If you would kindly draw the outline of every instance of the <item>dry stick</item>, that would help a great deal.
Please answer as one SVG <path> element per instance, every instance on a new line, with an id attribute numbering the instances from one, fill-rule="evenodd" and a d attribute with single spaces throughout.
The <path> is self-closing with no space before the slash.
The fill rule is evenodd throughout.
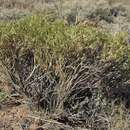
<path id="1" fill-rule="evenodd" d="M 46 121 L 44 122 L 52 123 L 65 126 L 69 126 L 62 123 L 52 120 L 47 120 L 40 117 L 33 116 L 29 116 L 29 118 L 33 118 L 39 120 Z"/>
<path id="2" fill-rule="evenodd" d="M 27 81 L 31 78 L 35 71 L 39 66 L 37 65 L 36 67 L 35 65 L 32 71 L 25 81 Z"/>
<path id="3" fill-rule="evenodd" d="M 41 120 L 45 122 L 50 123 L 61 125 L 65 127 L 68 127 L 73 128 L 71 126 L 67 125 L 64 124 L 53 120 L 47 120 L 40 117 L 30 116 L 29 117 L 29 118 L 33 118 L 39 120 Z M 78 130 L 89 130 L 91 129 L 81 128 Z M 42 127 L 41 125 L 40 127 Z M 77 128 L 78 128 L 78 127 L 77 126 Z"/>

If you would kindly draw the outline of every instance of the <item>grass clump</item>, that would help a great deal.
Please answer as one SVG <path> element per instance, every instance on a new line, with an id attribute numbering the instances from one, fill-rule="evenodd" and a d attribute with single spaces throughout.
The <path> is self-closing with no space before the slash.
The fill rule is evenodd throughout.
<path id="1" fill-rule="evenodd" d="M 91 128 L 107 128 L 109 124 L 107 124 L 105 120 L 99 120 L 106 109 L 110 102 L 116 99 L 119 102 L 125 100 L 125 104 L 129 105 L 128 95 L 129 85 L 127 82 L 130 77 L 129 65 L 130 67 L 129 58 L 129 45 L 125 42 L 126 34 L 124 33 L 120 33 L 113 36 L 92 26 L 76 25 L 67 25 L 62 21 L 56 20 L 51 22 L 45 17 L 36 15 L 17 21 L 13 22 L 0 23 L 0 48 L 1 60 L 4 66 L 6 67 L 12 81 L 13 88 L 20 93 L 28 97 L 31 104 L 30 108 L 34 108 L 33 105 L 38 107 L 38 110 L 42 109 L 47 115 L 51 116 L 55 115 L 54 119 L 69 125 L 75 126 L 79 125 L 87 128 L 91 126 Z M 103 124 L 100 127 L 99 124 Z"/>

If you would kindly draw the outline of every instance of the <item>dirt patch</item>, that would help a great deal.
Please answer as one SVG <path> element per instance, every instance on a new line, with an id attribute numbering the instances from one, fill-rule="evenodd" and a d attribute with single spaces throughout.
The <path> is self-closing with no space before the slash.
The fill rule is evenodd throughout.
<path id="1" fill-rule="evenodd" d="M 21 125 L 20 126 L 20 121 L 21 123 L 23 119 L 27 118 L 27 116 L 29 113 L 29 112 L 28 108 L 24 105 L 19 105 L 21 106 L 16 106 L 8 108 L 7 107 L 4 111 L 3 109 L 1 110 L 0 111 L 0 118 L 1 116 L 0 121 L 0 129 L 3 130 L 19 130 Z"/>
<path id="2" fill-rule="evenodd" d="M 34 127 L 34 124 L 33 126 L 31 125 L 35 123 L 29 118 L 28 118 L 30 114 L 30 110 L 26 103 L 25 102 L 26 99 L 24 97 L 20 96 L 16 96 L 16 94 L 13 98 L 13 95 L 10 94 L 10 91 L 7 91 L 7 88 L 11 88 L 7 85 L 3 86 L 5 87 L 1 87 L 1 88 L 3 92 L 6 91 L 8 93 L 6 98 L 0 102 L 0 130 L 25 130 L 24 128 L 26 128 L 26 130 L 30 130 L 29 129 L 30 127 Z M 31 130 L 33 130 L 32 128 Z"/>

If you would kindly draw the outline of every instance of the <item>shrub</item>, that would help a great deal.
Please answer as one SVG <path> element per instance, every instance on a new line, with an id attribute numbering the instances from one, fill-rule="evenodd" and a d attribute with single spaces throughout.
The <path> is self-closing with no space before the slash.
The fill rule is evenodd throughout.
<path id="1" fill-rule="evenodd" d="M 63 21 L 56 20 L 52 22 L 42 16 L 32 16 L 21 20 L 13 22 L 0 23 L 0 48 L 1 60 L 11 78 L 13 86 L 15 90 L 29 98 L 31 104 L 30 108 L 37 106 L 39 110 L 41 109 L 51 117 L 56 115 L 55 120 L 75 126 L 78 125 L 95 128 L 100 124 L 103 123 L 103 127 L 107 127 L 107 124 L 103 122 L 105 120 L 97 121 L 106 109 L 110 102 L 116 99 L 124 101 L 125 100 L 127 105 L 129 83 L 127 83 L 130 77 L 129 68 L 130 64 L 129 57 L 129 45 L 126 44 L 124 39 L 127 35 L 123 33 L 119 33 L 114 36 L 108 33 L 98 30 L 94 27 L 81 25 L 65 25 Z"/>

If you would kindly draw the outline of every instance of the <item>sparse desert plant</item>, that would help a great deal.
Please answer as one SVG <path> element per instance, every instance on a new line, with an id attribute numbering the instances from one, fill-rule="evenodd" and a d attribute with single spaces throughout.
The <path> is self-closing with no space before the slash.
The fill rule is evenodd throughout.
<path id="1" fill-rule="evenodd" d="M 125 44 L 125 33 L 120 33 L 114 36 L 106 32 L 102 32 L 95 27 L 78 25 L 65 25 L 62 20 L 49 21 L 46 17 L 35 15 L 18 21 L 6 22 L 0 22 L 0 50 L 1 60 L 12 82 L 12 87 L 21 94 L 25 96 L 29 99 L 32 106 L 37 108 L 42 111 L 42 115 L 47 114 L 49 119 L 49 117 L 62 123 L 68 124 L 72 126 L 79 126 L 93 129 L 97 127 L 99 129 L 105 127 L 107 130 L 108 124 L 103 120 L 98 120 L 103 112 L 109 111 L 105 108 L 115 99 L 125 104 L 129 102 L 128 98 L 129 92 L 129 85 L 127 82 L 130 77 L 129 45 Z"/>

